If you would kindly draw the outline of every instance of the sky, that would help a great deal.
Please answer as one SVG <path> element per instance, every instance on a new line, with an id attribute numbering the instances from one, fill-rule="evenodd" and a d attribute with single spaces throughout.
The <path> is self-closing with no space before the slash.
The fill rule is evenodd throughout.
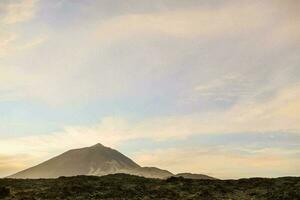
<path id="1" fill-rule="evenodd" d="M 300 176 L 300 1 L 296 0 L 242 0 L 158 0 L 0 0 L 0 178 L 39 163 L 70 149 L 90 146 L 99 143 L 117 149 L 143 166 L 154 166 L 169 170 L 174 173 L 188 172 L 205 174 L 221 178 Z"/>

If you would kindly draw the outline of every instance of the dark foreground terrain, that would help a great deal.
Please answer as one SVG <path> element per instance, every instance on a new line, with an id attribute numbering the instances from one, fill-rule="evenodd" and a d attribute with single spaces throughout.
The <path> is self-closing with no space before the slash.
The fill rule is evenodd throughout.
<path id="1" fill-rule="evenodd" d="M 281 200 L 300 200 L 300 177 L 288 177 L 272 179 L 261 178 L 257 178 L 234 180 L 198 180 L 186 179 L 179 177 L 173 177 L 165 180 L 151 179 L 123 174 L 116 174 L 101 177 L 89 176 L 63 177 L 56 179 L 33 179 L 29 180 L 13 179 L 0 179 L 0 199 L 18 199 L 27 200 L 40 199 L 44 200 L 49 199 L 80 199 L 84 200 L 89 199 L 170 199 L 201 199 L 205 200 L 222 199 L 241 200 L 245 199 L 253 200 L 258 199 Z"/>

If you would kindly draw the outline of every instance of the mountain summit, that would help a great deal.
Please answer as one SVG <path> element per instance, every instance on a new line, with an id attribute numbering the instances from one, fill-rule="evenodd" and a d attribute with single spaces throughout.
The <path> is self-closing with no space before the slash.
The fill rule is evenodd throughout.
<path id="1" fill-rule="evenodd" d="M 173 175 L 172 173 L 166 170 L 162 170 L 158 168 L 150 167 L 142 167 L 137 164 L 129 158 L 122 154 L 116 150 L 109 148 L 99 143 L 90 147 L 83 148 L 70 150 L 60 155 L 42 163 L 38 165 L 12 175 L 8 178 L 56 178 L 62 176 L 90 175 L 100 176 L 110 174 L 120 173 L 124 173 L 152 178 L 165 178 L 169 177 Z"/>

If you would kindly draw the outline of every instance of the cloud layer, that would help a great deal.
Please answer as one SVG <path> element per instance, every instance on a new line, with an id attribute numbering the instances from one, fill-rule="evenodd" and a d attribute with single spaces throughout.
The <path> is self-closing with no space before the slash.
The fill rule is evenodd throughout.
<path id="1" fill-rule="evenodd" d="M 98 125 L 83 127 L 66 127 L 63 131 L 39 136 L 27 136 L 19 138 L 5 138 L 0 141 L 1 152 L 5 154 L 19 155 L 25 152 L 41 161 L 54 155 L 72 148 L 76 148 L 93 145 L 95 142 L 100 141 L 107 146 L 117 147 L 131 140 L 144 139 L 142 140 L 165 141 L 175 139 L 179 140 L 188 138 L 189 136 L 198 135 L 214 134 L 218 135 L 223 134 L 247 134 L 256 133 L 265 134 L 269 132 L 282 132 L 298 134 L 300 131 L 298 114 L 300 110 L 299 102 L 300 98 L 299 86 L 280 91 L 273 99 L 259 103 L 248 103 L 236 105 L 226 112 L 213 112 L 202 115 L 197 114 L 192 115 L 178 116 L 159 117 L 142 120 L 130 120 L 123 117 L 105 117 Z M 298 173 L 298 152 L 293 153 L 294 157 L 285 156 L 291 151 L 297 151 L 297 149 L 286 150 L 282 149 L 270 149 L 271 152 L 257 151 L 257 153 L 252 152 L 251 156 L 239 155 L 232 155 L 226 147 L 220 155 L 220 149 L 209 150 L 210 146 L 204 153 L 198 153 L 201 149 L 197 148 L 189 150 L 184 149 L 175 151 L 171 149 L 170 155 L 163 149 L 153 153 L 149 152 L 137 156 L 137 160 L 145 165 L 155 165 L 167 168 L 173 166 L 172 170 L 181 171 L 185 168 L 197 172 L 197 167 L 202 166 L 198 170 L 211 173 L 221 177 L 256 176 L 263 176 L 266 169 L 272 168 L 274 174 L 286 175 Z M 189 164 L 197 155 L 199 156 L 199 166 L 194 164 L 192 169 Z M 191 160 L 180 160 L 176 165 L 171 164 L 180 153 L 182 158 Z M 233 170 L 234 163 L 245 163 L 243 166 L 239 164 L 240 168 Z M 233 164 L 229 166 L 220 165 L 220 160 Z M 163 162 L 160 164 L 162 158 L 169 158 Z M 213 168 L 209 171 L 210 166 L 217 166 L 217 168 Z M 268 172 L 268 176 L 272 176 L 272 172 Z M 205 166 L 201 165 L 202 162 L 206 162 Z M 228 167 L 228 171 L 221 170 Z M 243 147 L 237 147 L 238 149 L 243 150 Z M 8 162 L 6 168 L 10 168 Z M 252 172 L 246 171 L 252 168 Z M 255 172 L 255 167 L 259 168 Z M 296 166 L 291 164 L 295 162 Z M 207 150 L 208 154 L 204 155 Z M 184 163 L 182 167 L 180 163 Z"/>

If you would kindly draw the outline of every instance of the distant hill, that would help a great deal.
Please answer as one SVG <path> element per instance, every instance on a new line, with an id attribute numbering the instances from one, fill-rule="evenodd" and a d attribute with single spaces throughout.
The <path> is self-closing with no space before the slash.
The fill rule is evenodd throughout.
<path id="1" fill-rule="evenodd" d="M 22 171 L 8 177 L 9 178 L 57 178 L 61 176 L 93 175 L 97 176 L 101 176 L 109 174 L 124 173 L 152 178 L 165 178 L 169 177 L 173 175 L 172 173 L 166 170 L 162 170 L 158 168 L 150 167 L 142 167 L 137 164 L 129 158 L 122 154 L 116 150 L 106 147 L 101 144 L 96 144 L 96 145 L 89 147 L 78 149 L 70 150 L 60 155 L 31 168 Z"/>
<path id="2" fill-rule="evenodd" d="M 178 174 L 172 176 L 175 177 L 181 177 L 189 179 L 205 179 L 212 180 L 217 179 L 206 175 L 200 174 L 184 173 L 180 173 Z"/>

